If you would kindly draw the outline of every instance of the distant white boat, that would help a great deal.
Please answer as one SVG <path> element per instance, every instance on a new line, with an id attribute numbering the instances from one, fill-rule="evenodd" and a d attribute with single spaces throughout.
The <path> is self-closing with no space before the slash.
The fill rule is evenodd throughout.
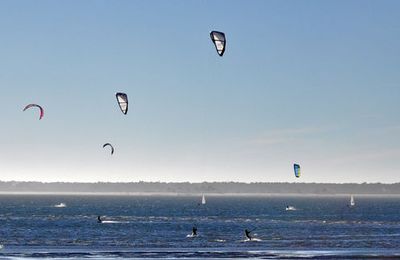
<path id="1" fill-rule="evenodd" d="M 205 205 L 206 204 L 206 200 L 204 195 L 203 193 L 202 200 L 202 204 Z"/>
<path id="2" fill-rule="evenodd" d="M 352 207 L 356 206 L 355 205 L 355 202 L 354 197 L 355 196 L 351 195 L 350 202 L 349 206 Z"/>
<path id="3" fill-rule="evenodd" d="M 294 211 L 297 209 L 293 206 L 287 206 L 286 209 L 286 211 Z"/>
<path id="4" fill-rule="evenodd" d="M 60 203 L 53 206 L 57 208 L 62 208 L 66 207 L 66 204 L 64 203 Z"/>

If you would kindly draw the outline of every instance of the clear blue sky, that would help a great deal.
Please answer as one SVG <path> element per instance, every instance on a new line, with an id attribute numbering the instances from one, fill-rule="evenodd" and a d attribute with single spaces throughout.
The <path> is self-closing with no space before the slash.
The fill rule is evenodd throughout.
<path id="1" fill-rule="evenodd" d="M 400 1 L 147 1 L 0 1 L 0 101 L 2 113 L 0 132 L 0 180 L 73 181 L 212 181 L 399 182 L 400 136 Z M 227 37 L 227 50 L 222 58 L 217 55 L 209 37 L 210 30 L 224 31 Z M 125 116 L 119 111 L 114 94 L 119 91 L 126 92 L 130 100 L 129 113 Z M 39 103 L 45 108 L 45 117 L 39 122 L 37 111 L 21 111 L 27 103 Z M 293 178 L 293 162 L 301 163 L 303 172 L 301 179 Z M 116 147 L 113 157 L 101 146 L 107 141 Z"/>

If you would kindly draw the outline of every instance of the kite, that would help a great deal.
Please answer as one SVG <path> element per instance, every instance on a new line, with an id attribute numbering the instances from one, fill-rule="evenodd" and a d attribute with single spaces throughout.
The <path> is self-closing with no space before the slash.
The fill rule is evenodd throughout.
<path id="1" fill-rule="evenodd" d="M 111 148 L 111 156 L 114 152 L 114 147 L 109 143 L 105 143 L 103 146 L 104 149 L 106 146 L 110 146 Z"/>
<path id="2" fill-rule="evenodd" d="M 117 101 L 122 112 L 123 113 L 126 115 L 128 111 L 128 99 L 127 94 L 118 92 L 116 95 Z"/>
<path id="3" fill-rule="evenodd" d="M 298 164 L 294 164 L 294 172 L 296 177 L 299 178 L 301 173 L 300 172 L 300 165 Z"/>
<path id="4" fill-rule="evenodd" d="M 43 115 L 44 117 L 44 111 L 42 107 L 36 104 L 30 104 L 26 106 L 24 106 L 26 107 L 22 110 L 25 111 L 30 108 L 35 107 L 39 108 L 40 112 L 39 120 L 42 119 Z"/>
<path id="5" fill-rule="evenodd" d="M 218 55 L 222 57 L 225 51 L 226 44 L 226 40 L 225 35 L 223 32 L 213 31 L 209 33 L 211 34 L 210 35 L 211 39 L 213 42 L 217 51 Z"/>

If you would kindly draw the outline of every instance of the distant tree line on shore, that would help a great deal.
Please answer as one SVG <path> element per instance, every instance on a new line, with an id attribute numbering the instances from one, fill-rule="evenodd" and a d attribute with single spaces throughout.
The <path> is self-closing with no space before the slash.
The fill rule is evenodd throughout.
<path id="1" fill-rule="evenodd" d="M 177 183 L 173 182 L 143 182 L 115 183 L 107 182 L 85 183 L 76 183 L 58 182 L 48 183 L 36 182 L 0 181 L 0 192 L 41 192 L 58 193 L 83 193 L 87 192 L 92 193 L 172 193 L 187 194 L 208 193 L 223 194 L 227 193 L 248 194 L 252 193 L 269 194 L 352 194 L 400 194 L 400 183 L 389 184 L 373 183 L 364 183 L 360 184 L 354 183 L 337 184 L 331 183 L 273 183 L 257 182 L 251 183 L 229 182 L 207 182 L 197 183 L 181 182 Z"/>

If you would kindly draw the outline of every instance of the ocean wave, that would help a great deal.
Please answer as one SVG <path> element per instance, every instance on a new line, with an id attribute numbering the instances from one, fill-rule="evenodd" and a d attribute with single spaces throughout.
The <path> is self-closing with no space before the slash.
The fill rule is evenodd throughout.
<path id="1" fill-rule="evenodd" d="M 215 250 L 207 250 L 201 249 L 199 250 L 154 250 L 130 251 L 126 250 L 114 251 L 94 251 L 90 252 L 78 251 L 74 251 L 70 252 L 66 251 L 48 252 L 42 251 L 19 253 L 0 253 L 0 257 L 4 259 L 47 258 L 80 258 L 101 259 L 124 258 L 187 258 L 191 259 L 204 258 L 252 258 L 275 259 L 279 259 L 283 258 L 288 259 L 339 259 L 366 259 L 379 259 L 383 258 L 388 259 L 399 259 L 400 253 L 396 250 L 383 250 L 379 251 L 367 250 L 284 250 L 224 250 L 219 249 Z"/>

